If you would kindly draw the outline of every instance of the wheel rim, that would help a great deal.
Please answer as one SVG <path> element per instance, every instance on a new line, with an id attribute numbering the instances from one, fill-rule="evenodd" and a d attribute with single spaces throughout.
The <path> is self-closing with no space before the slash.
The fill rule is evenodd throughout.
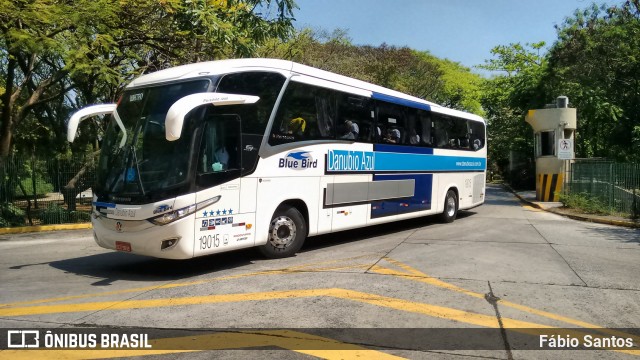
<path id="1" fill-rule="evenodd" d="M 454 198 L 450 196 L 448 197 L 447 198 L 447 215 L 450 217 L 454 216 L 456 208 L 456 203 L 455 198 Z"/>
<path id="2" fill-rule="evenodd" d="M 279 216 L 272 221 L 270 227 L 270 232 L 269 241 L 271 245 L 279 249 L 283 249 L 292 244 L 296 236 L 296 226 L 294 222 L 291 218 L 284 216 Z"/>

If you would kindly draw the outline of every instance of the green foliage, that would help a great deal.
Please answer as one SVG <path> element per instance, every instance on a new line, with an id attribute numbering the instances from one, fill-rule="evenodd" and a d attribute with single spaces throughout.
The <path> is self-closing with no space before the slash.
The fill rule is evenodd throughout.
<path id="1" fill-rule="evenodd" d="M 59 205 L 55 203 L 49 203 L 46 209 L 42 211 L 39 215 L 40 222 L 44 225 L 52 224 L 76 223 L 83 222 L 89 222 L 92 216 L 88 213 L 79 211 L 69 211 Z"/>
<path id="2" fill-rule="evenodd" d="M 517 186 L 523 186 L 531 181 L 521 182 L 522 178 L 521 174 L 527 174 L 527 180 L 533 173 L 533 139 L 531 127 L 524 122 L 524 115 L 528 109 L 537 108 L 543 100 L 540 100 L 543 75 L 547 65 L 547 60 L 539 53 L 545 44 L 541 42 L 537 43 L 522 45 L 518 43 L 507 46 L 497 46 L 492 51 L 495 58 L 488 60 L 482 68 L 500 73 L 484 81 L 481 94 L 481 102 L 487 118 L 489 138 L 489 166 L 495 169 L 515 185 L 514 180 L 518 181 Z M 526 158 L 509 170 L 513 157 Z"/>
<path id="3" fill-rule="evenodd" d="M 10 203 L 2 203 L 0 206 L 0 228 L 4 227 L 21 226 L 25 225 L 25 212 L 21 209 L 14 205 Z"/>
<path id="4" fill-rule="evenodd" d="M 0 0 L 0 106 L 3 110 L 0 114 L 0 127 L 0 162 L 11 153 L 12 147 L 22 152 L 33 151 L 34 146 L 51 154 L 67 151 L 65 121 L 73 110 L 86 104 L 116 101 L 124 85 L 135 76 L 180 64 L 231 57 L 253 56 L 259 46 L 273 39 L 286 39 L 293 30 L 293 0 L 88 0 L 66 1 L 32 0 L 28 1 Z M 74 146 L 73 151 L 85 151 L 87 143 L 97 149 L 96 137 L 103 131 L 103 124 L 88 122 L 79 129 L 82 135 Z"/>
<path id="5" fill-rule="evenodd" d="M 47 182 L 43 179 L 41 177 L 37 177 L 35 183 L 36 184 L 35 191 L 36 196 L 40 197 L 46 194 L 54 191 L 53 185 Z M 33 189 L 33 183 L 31 178 L 24 178 L 20 180 L 22 186 L 27 192 L 26 196 L 31 198 L 34 194 Z M 25 196 L 20 187 L 16 186 L 14 193 L 16 198 L 23 197 Z"/>
<path id="6" fill-rule="evenodd" d="M 482 115 L 483 111 L 480 102 L 480 87 L 482 83 L 481 77 L 457 63 L 447 60 L 440 59 L 426 52 L 420 52 L 404 47 L 398 47 L 382 44 L 378 47 L 353 45 L 345 30 L 339 29 L 330 32 L 305 29 L 295 34 L 285 43 L 271 42 L 260 48 L 259 56 L 287 59 L 389 88 L 454 108 Z"/>
<path id="7" fill-rule="evenodd" d="M 578 193 L 576 194 L 559 194 L 559 199 L 565 207 L 571 208 L 587 214 L 596 214 L 605 215 L 610 213 L 608 207 L 598 199 L 589 195 L 588 193 Z"/>
<path id="8" fill-rule="evenodd" d="M 581 157 L 605 157 L 622 161 L 640 161 L 640 155 L 640 81 L 640 13 L 637 2 L 630 1 L 621 6 L 606 7 L 593 5 L 585 10 L 577 11 L 558 28 L 559 39 L 549 52 L 549 71 L 545 79 L 550 92 L 567 95 L 579 112 L 578 127 L 577 155 Z"/>

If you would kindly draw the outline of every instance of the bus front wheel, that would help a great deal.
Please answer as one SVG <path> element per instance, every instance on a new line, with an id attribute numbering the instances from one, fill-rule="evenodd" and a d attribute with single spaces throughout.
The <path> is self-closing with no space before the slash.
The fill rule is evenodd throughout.
<path id="1" fill-rule="evenodd" d="M 451 223 L 456 219 L 458 207 L 458 203 L 456 193 L 455 191 L 450 189 L 447 193 L 445 197 L 444 211 L 441 215 L 441 220 L 446 223 Z"/>
<path id="2" fill-rule="evenodd" d="M 275 212 L 270 224 L 269 229 L 268 242 L 259 248 L 260 252 L 267 257 L 272 258 L 281 258 L 293 256 L 302 246 L 307 234 L 307 227 L 303 215 L 294 207 L 286 205 L 282 205 Z"/>

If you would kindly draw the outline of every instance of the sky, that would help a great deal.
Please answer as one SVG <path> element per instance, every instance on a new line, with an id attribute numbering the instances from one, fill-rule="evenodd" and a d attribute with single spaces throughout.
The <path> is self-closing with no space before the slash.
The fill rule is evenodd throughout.
<path id="1" fill-rule="evenodd" d="M 575 10 L 589 7 L 594 0 L 295 0 L 299 8 L 294 12 L 296 29 L 308 28 L 332 31 L 338 28 L 348 30 L 348 35 L 354 44 L 378 46 L 383 43 L 398 46 L 407 46 L 418 51 L 427 51 L 436 56 L 454 61 L 471 68 L 491 58 L 491 49 L 496 46 L 519 42 L 523 44 L 545 41 L 547 49 L 557 38 L 554 25 L 561 25 L 566 17 L 571 16 Z M 619 4 L 623 0 L 595 0 L 596 3 Z M 483 73 L 480 69 L 473 72 Z"/>

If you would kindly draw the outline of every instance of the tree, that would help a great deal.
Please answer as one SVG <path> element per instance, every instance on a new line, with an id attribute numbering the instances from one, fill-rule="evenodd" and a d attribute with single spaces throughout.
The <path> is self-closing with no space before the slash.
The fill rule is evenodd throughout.
<path id="1" fill-rule="evenodd" d="M 98 148 L 97 135 L 101 130 L 100 125 L 84 126 L 80 131 L 93 137 L 82 136 L 70 147 L 66 141 L 66 120 L 71 112 L 80 107 L 97 102 L 115 102 L 127 81 L 140 74 L 152 72 L 166 67 L 191 62 L 252 55 L 260 45 L 274 38 L 286 39 L 292 31 L 293 0 L 70 0 L 0 0 L 0 177 L 1 181 L 18 174 L 6 174 L 3 164 L 12 151 L 39 153 L 68 161 L 72 151 L 87 154 L 95 153 Z M 64 194 L 70 209 L 74 206 L 75 196 L 89 174 L 81 171 L 66 184 Z M 87 156 L 87 162 L 93 161 L 93 157 Z"/>
<path id="2" fill-rule="evenodd" d="M 0 69 L 2 92 L 0 96 L 0 162 L 10 154 L 16 129 L 30 119 L 29 127 L 53 124 L 55 136 L 63 133 L 60 121 L 65 118 L 64 108 L 73 108 L 96 101 L 115 100 L 125 82 L 138 74 L 155 71 L 167 66 L 234 56 L 249 56 L 263 43 L 272 38 L 285 39 L 292 31 L 292 10 L 295 6 L 293 0 L 125 0 L 115 2 L 108 0 L 66 0 L 53 2 L 46 0 L 0 0 Z"/>
<path id="3" fill-rule="evenodd" d="M 389 88 L 455 108 L 482 114 L 479 98 L 480 76 L 456 63 L 438 58 L 426 52 L 421 52 L 405 47 L 397 47 L 384 44 L 377 46 L 361 46 L 353 45 L 345 30 L 339 29 L 330 32 L 305 29 L 293 35 L 290 40 L 284 43 L 269 43 L 260 49 L 260 55 L 291 60 L 304 64 Z"/>
<path id="4" fill-rule="evenodd" d="M 542 42 L 522 45 L 518 43 L 507 46 L 498 46 L 492 49 L 492 53 L 495 57 L 486 61 L 482 68 L 499 73 L 491 78 L 485 81 L 482 92 L 482 106 L 486 113 L 489 137 L 489 166 L 499 171 L 511 180 L 514 185 L 525 187 L 530 186 L 533 179 L 532 159 L 533 155 L 532 131 L 529 125 L 524 122 L 524 114 L 530 109 L 540 108 L 544 103 L 545 95 L 543 84 L 543 78 L 547 64 L 546 58 L 539 53 L 546 43 Z M 521 165 L 512 167 L 510 163 L 514 156 L 524 159 Z M 519 180 L 523 183 L 514 183 Z"/>
<path id="5" fill-rule="evenodd" d="M 640 35 L 640 1 L 628 1 L 621 6 L 606 7 L 594 5 L 584 10 L 577 11 L 558 28 L 559 39 L 549 52 L 549 72 L 545 80 L 552 92 L 567 94 L 579 113 L 577 147 L 577 155 L 584 157 L 604 157 L 625 161 L 640 161 Z"/>

